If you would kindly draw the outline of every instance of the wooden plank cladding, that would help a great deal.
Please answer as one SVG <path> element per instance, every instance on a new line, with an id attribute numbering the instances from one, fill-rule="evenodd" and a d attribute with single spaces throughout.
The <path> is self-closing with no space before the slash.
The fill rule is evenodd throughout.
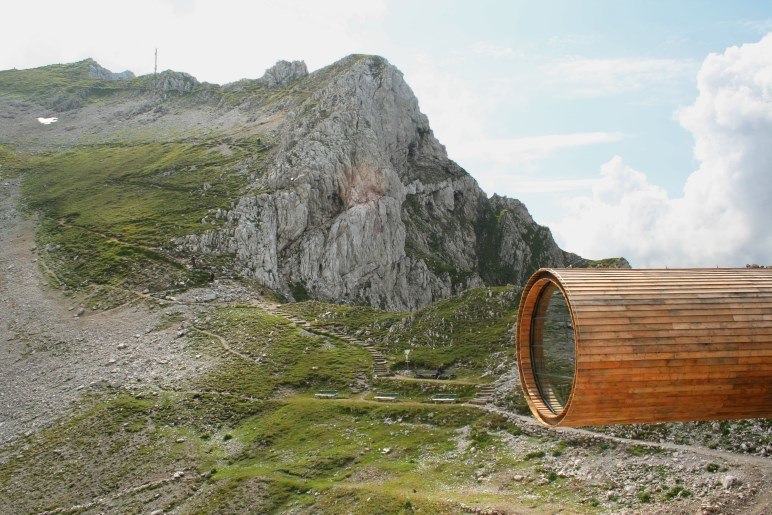
<path id="1" fill-rule="evenodd" d="M 735 269 L 541 269 L 531 277 L 522 293 L 515 336 L 520 377 L 527 401 L 536 418 L 547 425 L 581 426 L 592 425 L 756 418 L 772 418 L 772 269 L 745 268 Z"/>

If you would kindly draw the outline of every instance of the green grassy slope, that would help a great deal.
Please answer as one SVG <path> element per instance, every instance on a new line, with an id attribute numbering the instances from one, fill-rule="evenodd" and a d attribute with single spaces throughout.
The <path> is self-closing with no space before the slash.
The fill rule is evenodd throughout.
<path id="1" fill-rule="evenodd" d="M 0 95 L 12 98 L 32 101 L 42 104 L 53 104 L 66 98 L 76 98 L 81 100 L 87 97 L 89 92 L 96 94 L 113 92 L 123 87 L 126 81 L 111 82 L 88 76 L 88 60 L 72 63 L 51 65 L 29 69 L 0 71 Z"/>
<path id="2" fill-rule="evenodd" d="M 514 506 L 521 502 L 519 493 L 507 487 L 493 491 L 477 488 L 478 480 L 470 471 L 482 469 L 508 477 L 514 472 L 540 474 L 545 463 L 526 454 L 500 452 L 505 441 L 513 437 L 545 450 L 566 447 L 556 439 L 534 438 L 498 416 L 465 406 L 439 406 L 424 402 L 434 390 L 414 385 L 414 394 L 393 405 L 369 402 L 367 392 L 358 393 L 362 379 L 370 384 L 371 356 L 360 346 L 311 333 L 255 306 L 235 305 L 214 310 L 188 328 L 189 346 L 184 352 L 207 354 L 220 359 L 218 366 L 173 386 L 175 390 L 95 393 L 87 395 L 74 415 L 38 433 L 0 448 L 0 511 L 29 512 L 73 507 L 104 499 L 90 508 L 124 512 L 178 509 L 182 512 L 277 512 L 308 507 L 332 514 L 344 507 L 354 513 L 410 513 L 418 509 L 434 513 L 456 513 L 460 502 Z M 579 494 L 561 492 L 560 481 L 551 480 L 539 487 L 539 496 L 556 496 L 580 510 Z M 312 396 L 320 387 L 342 390 L 342 400 L 318 400 Z M 221 337 L 238 356 L 224 350 L 217 337 Z M 374 383 L 373 389 L 393 387 L 387 383 Z M 176 470 L 186 473 L 182 478 L 171 479 Z M 468 385 L 450 385 L 462 392 Z"/>
<path id="3" fill-rule="evenodd" d="M 413 313 L 398 313 L 358 306 L 341 306 L 315 301 L 285 305 L 286 310 L 304 318 L 319 327 L 338 327 L 363 340 L 370 340 L 380 350 L 390 358 L 397 369 L 405 366 L 404 350 L 410 349 L 409 359 L 411 368 L 435 369 L 439 367 L 455 367 L 476 375 L 492 365 L 492 359 L 515 358 L 509 331 L 514 324 L 520 295 L 513 286 L 469 290 L 458 296 L 434 303 Z"/>
<path id="4" fill-rule="evenodd" d="M 89 75 L 89 65 L 96 64 L 93 60 L 88 59 L 74 63 L 58 64 L 28 69 L 0 70 L 0 97 L 29 102 L 44 106 L 56 113 L 61 113 L 103 101 L 146 94 L 168 97 L 181 97 L 177 91 L 159 91 L 156 87 L 156 83 L 163 80 L 165 76 L 177 73 L 172 71 L 160 72 L 157 77 L 152 74 L 110 81 Z M 194 93 L 218 94 L 219 86 L 203 83 L 192 86 Z"/>
<path id="5" fill-rule="evenodd" d="M 0 145 L 0 177 L 5 178 L 17 178 L 24 172 L 29 170 L 31 163 L 28 157 L 20 154 L 5 146 Z"/>
<path id="6" fill-rule="evenodd" d="M 229 142 L 227 155 L 216 148 L 223 142 L 214 139 L 199 143 L 158 143 L 86 146 L 62 153 L 39 156 L 23 156 L 0 147 L 0 166 L 6 176 L 22 174 L 24 199 L 28 210 L 39 217 L 39 243 L 47 263 L 66 288 L 77 288 L 91 283 L 167 289 L 180 284 L 198 284 L 207 279 L 209 273 L 193 273 L 182 266 L 190 256 L 174 256 L 171 238 L 215 228 L 219 221 L 210 216 L 206 224 L 200 223 L 212 210 L 231 207 L 233 201 L 246 186 L 249 177 L 261 173 L 267 147 L 253 138 Z"/>
<path id="7" fill-rule="evenodd" d="M 206 333 L 193 331 L 192 335 L 198 337 L 202 351 L 211 346 L 210 332 L 224 338 L 232 349 L 245 355 L 250 359 L 229 358 L 228 366 L 217 368 L 197 379 L 189 387 L 198 389 L 224 391 L 262 398 L 270 396 L 278 390 L 311 393 L 319 389 L 338 389 L 342 391 L 351 391 L 361 379 L 365 379 L 372 364 L 370 356 L 363 348 L 335 339 L 322 337 L 297 328 L 284 319 L 270 314 L 260 308 L 249 306 L 235 306 L 216 310 L 197 326 Z"/>
<path id="8" fill-rule="evenodd" d="M 175 387 L 177 391 L 89 394 L 77 414 L 37 434 L 0 449 L 0 510 L 38 511 L 72 507 L 103 499 L 113 512 L 159 509 L 192 512 L 252 511 L 264 513 L 307 507 L 331 513 L 344 508 L 355 513 L 410 513 L 418 509 L 434 513 L 456 513 L 460 502 L 515 506 L 522 502 L 518 491 L 509 487 L 477 488 L 479 481 L 470 471 L 502 474 L 496 484 L 517 472 L 548 475 L 549 465 L 529 454 L 531 448 L 562 449 L 566 444 L 551 438 L 534 438 L 496 416 L 465 406 L 439 406 L 425 403 L 424 390 L 398 404 L 380 404 L 360 398 L 351 386 L 371 369 L 370 356 L 359 346 L 309 333 L 254 306 L 234 306 L 216 310 L 188 331 L 192 344 L 187 351 L 221 356 L 220 366 Z M 575 509 L 582 509 L 580 494 L 561 491 L 560 480 L 549 479 L 533 495 L 569 503 Z M 312 394 L 319 388 L 342 389 L 342 400 L 316 400 Z M 529 452 L 500 452 L 508 438 L 521 438 Z M 213 335 L 218 335 L 247 359 L 226 353 Z M 186 472 L 184 478 L 170 479 L 177 470 Z M 392 389 L 387 382 L 374 387 Z"/>
<path id="9" fill-rule="evenodd" d="M 0 474 L 0 510 L 22 512 L 49 510 L 86 504 L 96 498 L 110 499 L 109 506 L 116 512 L 179 509 L 184 512 L 216 512 L 246 510 L 261 512 L 283 511 L 291 507 L 311 506 L 332 513 L 336 504 L 364 513 L 398 511 L 402 509 L 423 508 L 431 512 L 456 512 L 450 507 L 462 500 L 472 503 L 477 498 L 504 504 L 519 502 L 512 492 L 493 494 L 464 492 L 464 486 L 476 483 L 469 471 L 479 468 L 534 471 L 541 461 L 496 452 L 502 444 L 504 421 L 471 408 L 423 405 L 379 405 L 358 401 L 321 401 L 296 397 L 280 401 L 251 401 L 229 396 L 166 393 L 156 396 L 109 394 L 90 399 L 79 414 L 4 451 L 9 457 Z M 459 429 L 465 428 L 474 451 L 459 451 L 457 442 Z M 543 491 L 563 497 L 558 482 Z M 186 472 L 182 479 L 164 482 L 178 470 Z M 558 440 L 539 444 L 558 448 Z"/>

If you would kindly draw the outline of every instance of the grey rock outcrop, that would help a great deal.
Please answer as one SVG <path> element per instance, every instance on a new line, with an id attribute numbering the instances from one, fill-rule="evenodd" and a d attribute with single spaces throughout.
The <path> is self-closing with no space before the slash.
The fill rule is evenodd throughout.
<path id="1" fill-rule="evenodd" d="M 113 81 L 124 79 L 134 78 L 135 77 L 134 73 L 128 70 L 119 73 L 113 72 L 103 67 L 92 59 L 87 59 L 88 67 L 88 75 L 91 77 L 102 79 L 102 80 Z"/>
<path id="2" fill-rule="evenodd" d="M 199 84 L 198 80 L 191 75 L 183 72 L 178 72 L 170 70 L 166 70 L 158 74 L 153 79 L 153 88 L 156 90 L 167 91 L 190 92 Z"/>
<path id="3" fill-rule="evenodd" d="M 380 57 L 351 56 L 302 80 L 282 62 L 267 72 L 271 84 L 310 88 L 312 92 L 291 108 L 278 130 L 271 165 L 249 188 L 258 193 L 241 198 L 225 216 L 229 223 L 222 229 L 182 239 L 177 242 L 198 253 L 235 254 L 239 272 L 296 299 L 310 297 L 341 302 L 366 304 L 389 309 L 413 309 L 471 287 L 522 281 L 539 266 L 565 266 L 577 257 L 559 250 L 547 228 L 536 225 L 521 202 L 496 196 L 488 199 L 471 176 L 447 157 L 400 71 Z"/>
<path id="4" fill-rule="evenodd" d="M 264 75 L 258 80 L 270 88 L 277 88 L 284 87 L 295 81 L 308 75 L 307 67 L 304 61 L 294 61 L 290 62 L 285 60 L 280 60 L 273 66 L 265 71 Z"/>

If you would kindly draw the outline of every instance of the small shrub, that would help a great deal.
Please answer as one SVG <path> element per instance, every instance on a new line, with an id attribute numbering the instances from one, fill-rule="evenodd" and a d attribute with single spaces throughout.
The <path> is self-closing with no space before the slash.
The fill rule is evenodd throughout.
<path id="1" fill-rule="evenodd" d="M 714 463 L 710 463 L 706 465 L 706 470 L 711 473 L 714 473 L 718 471 L 720 467 L 716 464 Z"/>
<path id="2" fill-rule="evenodd" d="M 519 436 L 523 434 L 524 434 L 523 430 L 518 426 L 513 425 L 507 428 L 507 432 L 513 436 Z"/>
<path id="3" fill-rule="evenodd" d="M 558 479 L 558 475 L 554 471 L 550 471 L 547 475 L 547 480 L 551 482 L 552 482 Z"/>
<path id="4" fill-rule="evenodd" d="M 566 441 L 562 440 L 558 442 L 557 448 L 556 448 L 551 451 L 551 455 L 554 457 L 558 457 L 563 455 L 564 451 L 568 445 Z"/>
<path id="5" fill-rule="evenodd" d="M 470 437 L 475 446 L 479 448 L 492 444 L 492 435 L 488 432 L 484 430 L 473 430 Z"/>
<path id="6" fill-rule="evenodd" d="M 634 445 L 627 447 L 626 452 L 631 455 L 639 457 L 651 453 L 650 448 L 640 445 Z"/>
<path id="7" fill-rule="evenodd" d="M 665 497 L 667 500 L 671 500 L 677 497 L 686 498 L 690 497 L 692 495 L 691 492 L 685 489 L 681 486 L 675 486 L 669 490 L 665 493 Z"/>
<path id="8" fill-rule="evenodd" d="M 533 451 L 528 453 L 527 453 L 524 458 L 526 460 L 530 460 L 538 458 L 543 458 L 545 455 L 544 451 Z"/>
<path id="9" fill-rule="evenodd" d="M 225 434 L 223 438 L 223 441 L 227 441 L 226 442 L 232 439 L 234 437 L 230 434 Z"/>
<path id="10" fill-rule="evenodd" d="M 638 500 L 642 503 L 647 503 L 651 502 L 652 498 L 650 494 L 644 491 L 640 491 L 636 496 Z"/>

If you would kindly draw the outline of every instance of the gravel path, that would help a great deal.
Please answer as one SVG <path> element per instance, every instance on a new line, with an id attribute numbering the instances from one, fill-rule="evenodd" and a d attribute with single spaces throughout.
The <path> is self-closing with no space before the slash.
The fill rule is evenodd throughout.
<path id="1" fill-rule="evenodd" d="M 488 405 L 480 408 L 501 415 L 515 422 L 527 425 L 543 433 L 571 437 L 581 437 L 599 440 L 604 440 L 619 443 L 625 445 L 634 445 L 678 452 L 687 452 L 706 457 L 721 459 L 736 465 L 746 464 L 760 467 L 772 474 L 772 459 L 753 455 L 741 454 L 698 446 L 693 446 L 664 442 L 655 442 L 619 437 L 576 427 L 547 427 L 539 423 L 535 418 L 510 412 L 495 406 Z"/>
<path id="2" fill-rule="evenodd" d="M 17 208 L 20 181 L 7 179 L 0 181 L 0 445 L 20 434 L 32 431 L 60 417 L 85 391 L 106 386 L 143 385 L 159 387 L 171 385 L 189 373 L 213 364 L 184 351 L 185 339 L 176 339 L 176 328 L 153 332 L 165 309 L 151 309 L 142 301 L 104 312 L 94 311 L 48 286 L 35 252 L 34 223 L 24 218 Z M 195 308 L 175 304 L 172 309 L 187 312 Z"/>

